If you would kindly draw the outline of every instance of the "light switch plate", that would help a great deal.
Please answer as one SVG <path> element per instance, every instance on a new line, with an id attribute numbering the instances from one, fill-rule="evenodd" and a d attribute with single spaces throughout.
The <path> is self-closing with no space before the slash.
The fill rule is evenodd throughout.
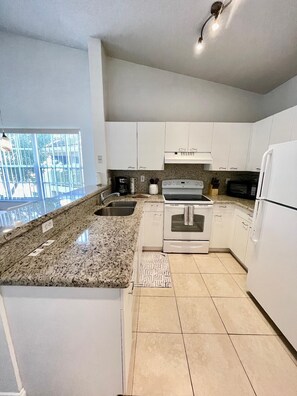
<path id="1" fill-rule="evenodd" d="M 42 232 L 44 233 L 48 231 L 53 228 L 54 224 L 53 226 L 53 220 L 50 220 L 42 224 Z"/>
<path id="2" fill-rule="evenodd" d="M 140 176 L 140 181 L 143 182 L 145 182 L 145 176 L 143 175 Z"/>

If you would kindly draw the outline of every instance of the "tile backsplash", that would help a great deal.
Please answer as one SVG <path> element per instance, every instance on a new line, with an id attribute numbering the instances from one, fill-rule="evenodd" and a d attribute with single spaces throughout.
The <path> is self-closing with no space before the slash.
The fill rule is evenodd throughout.
<path id="1" fill-rule="evenodd" d="M 113 190 L 115 185 L 114 180 L 116 176 L 135 177 L 136 179 L 136 193 L 148 193 L 149 189 L 149 180 L 157 178 L 159 179 L 159 193 L 161 193 L 162 180 L 175 179 L 189 179 L 202 180 L 204 183 L 204 188 L 203 193 L 207 194 L 211 180 L 214 176 L 220 180 L 219 194 L 225 194 L 227 186 L 226 183 L 226 179 L 237 180 L 258 180 L 259 173 L 253 172 L 216 171 L 210 171 L 204 170 L 204 165 L 196 164 L 165 164 L 165 169 L 162 171 L 145 171 L 141 170 L 137 171 L 126 171 L 114 170 L 110 171 L 110 176 L 112 180 Z M 145 178 L 145 182 L 141 182 L 141 178 L 142 174 Z"/>

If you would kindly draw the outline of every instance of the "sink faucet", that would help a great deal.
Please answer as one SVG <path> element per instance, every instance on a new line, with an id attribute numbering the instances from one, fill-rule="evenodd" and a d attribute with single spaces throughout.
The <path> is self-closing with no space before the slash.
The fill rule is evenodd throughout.
<path id="1" fill-rule="evenodd" d="M 119 192 L 111 193 L 105 196 L 105 192 L 107 191 L 105 191 L 100 194 L 101 202 L 103 205 L 107 198 L 108 198 L 112 196 L 120 196 L 120 193 Z"/>

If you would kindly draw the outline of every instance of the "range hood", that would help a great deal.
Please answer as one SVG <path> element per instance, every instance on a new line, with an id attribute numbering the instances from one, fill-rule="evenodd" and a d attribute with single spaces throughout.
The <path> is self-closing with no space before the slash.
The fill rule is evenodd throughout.
<path id="1" fill-rule="evenodd" d="M 171 164 L 169 163 L 176 164 L 212 164 L 213 160 L 210 152 L 165 152 L 165 164 Z"/>

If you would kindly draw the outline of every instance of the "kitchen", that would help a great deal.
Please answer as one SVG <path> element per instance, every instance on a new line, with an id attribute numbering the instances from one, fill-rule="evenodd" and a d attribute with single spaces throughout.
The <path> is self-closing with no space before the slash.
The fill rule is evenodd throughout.
<path id="1" fill-rule="evenodd" d="M 271 8 L 254 7 L 246 2 L 232 2 L 221 15 L 223 24 L 233 15 L 229 25 L 213 37 L 205 33 L 205 48 L 197 57 L 182 51 L 190 49 L 185 43 L 168 41 L 168 32 L 163 34 L 164 44 L 158 39 L 160 19 L 170 28 L 173 18 L 181 38 L 186 24 L 180 14 L 179 1 L 170 2 L 172 13 L 163 5 L 157 13 L 144 2 L 142 10 L 115 2 L 109 8 L 102 4 L 103 16 L 127 36 L 116 38 L 93 31 L 84 32 L 80 12 L 64 0 L 59 6 L 48 5 L 39 12 L 48 27 L 40 30 L 27 22 L 35 20 L 32 6 L 11 5 L 3 1 L 0 22 L 1 52 L 4 56 L 0 76 L 0 105 L 3 131 L 12 142 L 25 141 L 25 134 L 35 134 L 32 145 L 25 148 L 41 163 L 40 176 L 17 181 L 25 192 L 35 190 L 28 205 L 4 208 L 1 241 L 0 281 L 1 345 L 0 394 L 27 395 L 51 394 L 130 395 L 256 394 L 261 395 L 296 394 L 296 332 L 290 333 L 283 321 L 289 317 L 291 328 L 296 329 L 294 282 L 296 268 L 277 273 L 283 288 L 273 282 L 267 299 L 263 285 L 269 278 L 266 273 L 250 272 L 250 295 L 246 290 L 246 272 L 256 260 L 254 248 L 263 244 L 259 236 L 260 226 L 273 230 L 276 224 L 265 221 L 270 201 L 283 203 L 288 209 L 294 207 L 295 185 L 284 177 L 296 168 L 296 156 L 286 149 L 285 155 L 269 153 L 264 170 L 273 169 L 272 178 L 280 193 L 271 200 L 261 171 L 262 156 L 275 143 L 285 148 L 297 139 L 296 69 L 290 63 L 296 47 L 288 48 L 286 55 L 277 77 L 274 72 L 278 56 L 261 32 L 268 31 L 273 38 L 275 29 L 268 20 L 285 21 L 288 27 L 280 41 L 293 42 L 294 31 L 284 10 L 275 2 L 270 2 Z M 142 251 L 146 254 L 167 254 L 170 268 L 171 287 L 140 287 Z M 128 57 L 127 44 L 129 29 L 140 15 L 154 17 L 155 31 L 148 34 L 155 46 L 164 50 L 163 63 L 148 61 L 140 34 L 134 44 L 135 52 Z M 291 265 L 296 225 L 289 214 L 285 221 L 291 232 L 272 257 L 266 250 L 269 263 Z M 230 70 L 225 54 L 231 42 L 235 46 L 227 53 L 236 59 L 244 36 L 247 41 L 246 51 L 253 54 L 249 67 Z M 74 160 L 78 183 L 67 184 L 57 179 L 71 162 L 68 148 L 71 141 L 82 151 Z M 71 37 L 64 27 L 51 30 L 48 20 L 71 11 L 72 23 L 80 33 Z M 212 4 L 205 1 L 198 5 L 190 1 L 184 12 L 198 8 L 191 28 L 200 30 Z M 259 40 L 269 65 L 252 45 L 247 20 L 258 26 Z M 189 229 L 201 230 L 206 224 L 208 230 L 201 241 L 194 233 L 194 242 L 182 239 Z M 124 179 L 122 193 L 130 192 L 130 182 L 133 178 L 132 194 L 107 197 L 112 192 L 117 192 L 116 178 Z M 267 243 L 275 247 L 282 236 L 273 231 Z M 176 50 L 188 61 L 178 66 L 173 54 Z M 99 11 L 93 2 L 88 0 L 88 16 Z M 255 201 L 256 184 L 266 187 L 263 194 Z M 9 153 L 2 154 L 8 160 L 0 165 L 9 176 Z M 253 72 L 260 66 L 265 64 L 267 78 Z M 23 10 L 24 18 L 15 19 L 15 6 Z M 42 137 L 50 134 L 60 138 L 43 142 Z M 221 74 L 216 71 L 213 59 L 218 59 Z M 56 161 L 54 167 L 47 159 L 49 152 Z M 113 40 L 117 40 L 122 52 L 116 52 Z M 296 7 L 288 0 L 292 18 Z M 165 221 L 170 205 L 175 212 Z M 285 214 L 279 214 L 277 225 L 285 220 Z M 201 67 L 198 75 L 189 66 Z M 200 202 L 201 195 L 207 197 L 206 205 Z M 207 209 L 209 214 L 205 221 L 202 211 Z M 173 238 L 175 226 L 179 237 Z M 281 310 L 286 318 L 277 317 Z M 125 17 L 120 18 L 117 6 Z"/>

